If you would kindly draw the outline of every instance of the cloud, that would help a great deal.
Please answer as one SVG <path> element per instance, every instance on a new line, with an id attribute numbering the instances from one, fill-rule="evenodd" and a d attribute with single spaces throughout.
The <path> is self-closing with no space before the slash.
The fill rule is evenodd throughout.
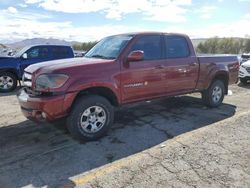
<path id="1" fill-rule="evenodd" d="M 106 18 L 110 19 L 114 19 L 121 20 L 125 15 L 135 13 L 139 13 L 143 15 L 145 20 L 150 20 L 164 22 L 182 22 L 186 21 L 185 14 L 187 11 L 187 6 L 190 6 L 192 4 L 192 0 L 139 0 L 135 1 L 121 0 L 74 0 L 74 2 L 67 0 L 24 0 L 28 4 L 36 4 L 40 7 L 44 8 L 46 10 L 62 12 L 69 13 L 80 13 L 101 12 L 105 13 Z"/>
<path id="2" fill-rule="evenodd" d="M 29 7 L 27 6 L 29 5 L 25 4 L 20 3 L 20 4 L 17 5 L 23 8 Z"/>
<path id="3" fill-rule="evenodd" d="M 14 7 L 8 7 L 6 11 L 5 9 L 5 12 L 15 14 L 18 12 L 16 8 Z"/>
<path id="4" fill-rule="evenodd" d="M 213 16 L 215 12 L 218 8 L 219 7 L 213 6 L 203 6 L 205 7 L 201 7 L 197 12 L 200 14 L 200 18 L 205 19 L 211 19 Z"/>
<path id="5" fill-rule="evenodd" d="M 116 34 L 127 32 L 131 32 L 140 31 L 147 28 L 118 25 L 109 25 L 81 27 L 76 27 L 69 21 L 62 21 L 60 22 L 50 21 L 51 15 L 44 15 L 36 13 L 32 13 L 23 11 L 19 11 L 14 14 L 10 12 L 8 8 L 4 10 L 0 10 L 0 21 L 1 25 L 0 36 L 0 42 L 7 43 L 17 41 L 29 38 L 54 38 L 66 40 L 71 41 L 91 41 L 98 40 L 106 36 Z"/>
<path id="6" fill-rule="evenodd" d="M 33 4 L 42 2 L 42 0 L 25 0 L 25 3 L 29 4 Z"/>
<path id="7" fill-rule="evenodd" d="M 245 27 L 248 25 L 250 25 L 250 21 L 248 18 L 248 20 L 243 16 L 241 20 L 230 22 L 232 23 L 218 23 L 207 25 L 206 27 L 188 28 L 180 27 L 182 26 L 176 27 L 169 27 L 164 29 L 164 30 L 168 30 L 173 32 L 177 32 L 181 31 L 185 33 L 191 37 L 192 38 L 200 38 L 219 37 L 250 37 L 249 32 L 250 34 L 250 27 Z"/>
<path id="8" fill-rule="evenodd" d="M 242 18 L 250 20 L 250 13 L 249 13 L 243 16 L 245 17 Z"/>
<path id="9" fill-rule="evenodd" d="M 59 26 L 67 26 L 71 23 L 67 22 L 62 24 L 63 23 L 51 22 L 43 22 L 41 21 L 45 19 L 52 18 L 48 15 L 44 15 L 36 13 L 27 12 L 21 11 L 17 11 L 14 7 L 10 8 L 9 6 L 9 8 L 2 10 L 0 10 L 0 21 L 1 25 L 0 34 L 0 40 L 3 41 L 7 40 L 9 41 L 13 41 L 20 40 L 26 38 L 34 37 L 33 32 L 37 31 L 41 34 L 44 32 L 48 32 L 54 29 L 59 28 Z"/>
<path id="10" fill-rule="evenodd" d="M 223 37 L 243 37 L 249 35 L 250 29 L 245 26 L 250 25 L 250 13 L 243 16 L 240 20 L 236 21 L 229 20 L 227 23 L 222 22 L 214 24 L 208 24 L 204 27 L 196 26 L 185 22 L 188 11 L 186 8 L 192 4 L 192 1 L 172 0 L 138 0 L 134 2 L 132 7 L 128 2 L 128 0 L 112 0 L 112 4 L 110 0 L 104 0 L 99 2 L 98 6 L 94 6 L 97 1 L 83 0 L 79 1 L 78 5 L 75 0 L 71 7 L 63 7 L 67 5 L 58 4 L 59 0 L 26 0 L 26 5 L 46 6 L 41 3 L 56 3 L 59 7 L 55 6 L 54 8 L 49 5 L 46 9 L 49 7 L 55 11 L 60 11 L 64 8 L 67 11 L 93 12 L 98 11 L 105 15 L 108 19 L 122 19 L 125 15 L 134 13 L 142 15 L 141 19 L 144 25 L 134 26 L 115 24 L 113 23 L 123 23 L 121 22 L 112 22 L 113 24 L 94 25 L 90 26 L 75 26 L 72 22 L 67 20 L 67 18 L 62 21 L 56 21 L 55 17 L 53 17 L 53 12 L 47 11 L 46 15 L 34 12 L 27 12 L 28 10 L 22 8 L 18 9 L 12 6 L 0 11 L 0 21 L 1 25 L 0 34 L 0 41 L 4 41 L 9 40 L 10 42 L 30 38 L 40 37 L 47 38 L 55 38 L 67 40 L 84 41 L 89 41 L 98 40 L 106 36 L 121 33 L 153 30 L 163 32 L 183 32 L 194 38 L 201 37 L 212 37 L 216 36 Z M 194 12 L 196 15 L 205 16 L 202 18 L 206 19 L 211 18 L 217 10 L 217 7 L 213 6 L 205 6 Z M 180 22 L 180 24 L 167 24 L 171 26 L 166 27 L 164 23 L 157 27 L 153 24 L 144 24 L 144 20 L 163 22 Z M 87 2 L 86 7 L 81 6 L 83 2 Z M 70 1 L 59 1 L 62 3 L 67 3 Z"/>

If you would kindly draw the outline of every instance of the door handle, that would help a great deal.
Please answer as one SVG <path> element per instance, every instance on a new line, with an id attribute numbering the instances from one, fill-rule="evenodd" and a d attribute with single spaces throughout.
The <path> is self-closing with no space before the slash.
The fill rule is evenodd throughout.
<path id="1" fill-rule="evenodd" d="M 166 67 L 162 65 L 158 65 L 154 67 L 156 68 L 154 69 L 164 69 Z"/>
<path id="2" fill-rule="evenodd" d="M 189 63 L 190 66 L 194 66 L 198 65 L 198 63 L 194 62 Z"/>

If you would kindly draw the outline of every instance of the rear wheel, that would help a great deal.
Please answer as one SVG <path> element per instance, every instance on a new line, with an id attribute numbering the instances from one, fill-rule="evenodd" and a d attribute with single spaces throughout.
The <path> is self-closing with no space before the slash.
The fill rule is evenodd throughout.
<path id="1" fill-rule="evenodd" d="M 207 106 L 212 107 L 217 107 L 222 104 L 223 98 L 224 100 L 225 91 L 225 87 L 224 83 L 220 80 L 215 80 L 210 86 L 208 89 L 202 92 L 202 97 L 203 101 Z"/>
<path id="2" fill-rule="evenodd" d="M 248 80 L 245 78 L 240 78 L 240 82 L 243 84 L 247 84 Z"/>
<path id="3" fill-rule="evenodd" d="M 9 72 L 1 72 L 0 75 L 0 92 L 9 92 L 14 90 L 15 88 L 16 90 L 17 84 L 17 77 L 13 74 Z"/>
<path id="4" fill-rule="evenodd" d="M 82 140 L 87 141 L 97 140 L 99 138 L 105 135 L 113 123 L 114 115 L 113 107 L 108 100 L 100 96 L 83 96 L 76 101 L 70 114 L 68 118 L 67 119 L 67 126 L 71 134 L 75 137 Z"/>

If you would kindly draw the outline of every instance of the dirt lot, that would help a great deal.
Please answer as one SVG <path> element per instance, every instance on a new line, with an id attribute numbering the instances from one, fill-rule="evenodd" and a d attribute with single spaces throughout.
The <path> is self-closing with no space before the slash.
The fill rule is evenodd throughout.
<path id="1" fill-rule="evenodd" d="M 46 124 L 37 125 L 25 119 L 21 113 L 14 93 L 8 94 L 0 94 L 0 102 L 1 106 L 0 117 L 0 187 L 73 187 L 147 187 L 250 187 L 250 86 L 233 85 L 229 88 L 234 93 L 226 98 L 223 105 L 215 109 L 206 108 L 201 102 L 199 95 L 190 95 L 144 103 L 128 106 L 121 109 L 117 109 L 115 125 L 108 135 L 99 141 L 84 143 L 73 139 L 63 127 Z"/>

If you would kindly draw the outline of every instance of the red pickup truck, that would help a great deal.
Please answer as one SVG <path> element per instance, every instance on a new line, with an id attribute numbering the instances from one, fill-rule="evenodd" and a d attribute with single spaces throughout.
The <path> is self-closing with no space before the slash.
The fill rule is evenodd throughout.
<path id="1" fill-rule="evenodd" d="M 82 58 L 67 59 L 51 61 L 32 65 L 26 68 L 23 78 L 24 87 L 18 92 L 18 97 L 22 112 L 29 119 L 37 121 L 54 121 L 62 118 L 66 118 L 66 123 L 69 130 L 76 138 L 87 140 L 95 140 L 105 134 L 113 123 L 114 115 L 114 107 L 120 106 L 126 104 L 156 98 L 173 96 L 195 92 L 201 92 L 203 101 L 210 107 L 216 107 L 221 104 L 228 89 L 228 85 L 237 82 L 238 76 L 239 64 L 237 56 L 201 56 L 197 57 L 191 42 L 188 36 L 180 34 L 151 32 L 149 33 L 138 33 L 124 34 L 106 37 L 98 43 Z"/>

